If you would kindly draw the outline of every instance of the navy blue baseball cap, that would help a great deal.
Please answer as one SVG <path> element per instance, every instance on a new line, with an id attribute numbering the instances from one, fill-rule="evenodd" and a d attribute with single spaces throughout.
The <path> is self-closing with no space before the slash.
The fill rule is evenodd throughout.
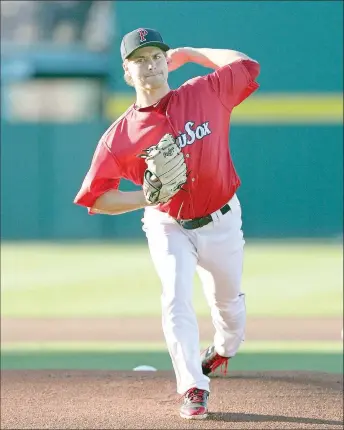
<path id="1" fill-rule="evenodd" d="M 154 29 L 146 28 L 139 28 L 125 35 L 122 40 L 121 45 L 121 54 L 123 62 L 126 59 L 138 49 L 147 46 L 154 46 L 158 47 L 164 51 L 167 51 L 171 48 L 166 44 L 165 44 L 160 33 Z"/>

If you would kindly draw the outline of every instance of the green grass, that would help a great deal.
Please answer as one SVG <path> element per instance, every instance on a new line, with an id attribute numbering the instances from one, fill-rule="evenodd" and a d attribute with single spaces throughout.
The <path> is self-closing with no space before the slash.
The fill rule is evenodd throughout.
<path id="1" fill-rule="evenodd" d="M 172 370 L 171 359 L 166 351 L 144 351 L 140 350 L 104 351 L 87 350 L 83 351 L 65 351 L 3 351 L 1 355 L 1 369 L 94 369 L 131 370 L 140 365 L 150 365 L 160 370 Z M 253 371 L 293 370 L 298 371 L 319 371 L 333 373 L 343 373 L 343 361 L 341 352 L 323 352 L 319 351 L 283 352 L 269 351 L 267 352 L 239 352 L 235 358 L 230 361 L 230 370 Z"/>
<path id="2" fill-rule="evenodd" d="M 1 255 L 1 304 L 2 316 L 21 317 L 54 317 L 83 316 L 87 317 L 133 315 L 160 315 L 160 283 L 152 264 L 146 243 L 134 245 L 87 243 L 72 244 L 50 243 L 3 243 Z M 243 284 L 243 288 L 247 295 L 247 310 L 251 316 L 341 316 L 343 311 L 343 298 L 342 245 L 337 243 L 319 243 L 314 241 L 302 243 L 282 242 L 250 242 L 246 245 Z M 209 313 L 198 278 L 195 277 L 194 305 L 198 315 L 208 315 Z"/>
<path id="3" fill-rule="evenodd" d="M 132 342 L 15 342 L 1 344 L 1 369 L 93 369 L 132 370 L 137 366 L 145 364 L 153 366 L 159 370 L 172 370 L 171 361 L 164 343 Z M 230 361 L 230 370 L 252 371 L 293 370 L 318 371 L 333 373 L 343 373 L 343 345 L 342 341 L 332 342 L 296 342 L 251 341 L 243 344 L 235 358 Z M 208 342 L 204 342 L 200 345 L 201 350 L 208 346 Z"/>

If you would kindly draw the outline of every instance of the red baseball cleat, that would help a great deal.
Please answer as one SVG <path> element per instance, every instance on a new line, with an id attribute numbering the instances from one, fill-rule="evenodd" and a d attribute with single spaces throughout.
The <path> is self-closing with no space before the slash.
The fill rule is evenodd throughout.
<path id="1" fill-rule="evenodd" d="M 226 375 L 229 357 L 224 357 L 219 355 L 215 350 L 214 344 L 202 352 L 201 356 L 202 366 L 202 370 L 204 375 L 208 375 L 213 372 L 219 367 L 221 366 L 221 372 Z"/>
<path id="2" fill-rule="evenodd" d="M 182 405 L 180 409 L 180 417 L 187 419 L 205 419 L 208 414 L 207 404 L 209 395 L 208 391 L 196 388 L 190 388 L 183 396 L 184 400 Z"/>

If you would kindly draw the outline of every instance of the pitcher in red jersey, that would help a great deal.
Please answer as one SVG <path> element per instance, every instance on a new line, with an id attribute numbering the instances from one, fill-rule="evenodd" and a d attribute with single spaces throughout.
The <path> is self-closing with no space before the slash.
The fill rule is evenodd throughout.
<path id="1" fill-rule="evenodd" d="M 229 130 L 231 111 L 260 87 L 255 80 L 261 71 L 258 62 L 239 52 L 231 50 L 187 47 L 174 49 L 165 44 L 159 32 L 149 28 L 140 28 L 124 36 L 121 47 L 125 81 L 136 90 L 136 102 L 112 124 L 99 141 L 89 170 L 74 203 L 88 207 L 89 212 L 114 215 L 144 208 L 143 229 L 146 234 L 151 256 L 162 285 L 161 301 L 163 330 L 176 378 L 177 392 L 184 396 L 179 415 L 188 419 L 205 419 L 208 412 L 207 403 L 210 391 L 208 375 L 236 354 L 244 338 L 246 318 L 244 294 L 241 289 L 244 243 L 240 204 L 236 194 L 240 181 L 234 167 L 229 148 Z M 142 191 L 122 192 L 118 189 L 122 177 L 142 186 L 146 164 L 139 154 L 156 143 L 167 133 L 172 134 L 182 150 L 189 174 L 185 185 L 167 202 L 152 206 L 148 204 Z M 210 307 L 215 333 L 213 344 L 200 355 L 198 324 L 192 303 L 193 278 L 196 270 L 202 283 L 205 296 Z M 212 73 L 189 80 L 175 90 L 169 88 L 168 73 L 189 62 L 193 62 L 214 69 Z"/>

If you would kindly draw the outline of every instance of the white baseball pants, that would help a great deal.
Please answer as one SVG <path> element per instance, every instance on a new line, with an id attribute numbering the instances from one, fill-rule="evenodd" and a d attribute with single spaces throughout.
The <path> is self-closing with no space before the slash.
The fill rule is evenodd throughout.
<path id="1" fill-rule="evenodd" d="M 210 308 L 212 320 L 215 330 L 214 342 L 216 353 L 226 357 L 234 357 L 244 337 L 246 318 L 245 297 L 241 290 L 244 240 L 242 231 L 241 208 L 236 194 L 229 202 L 231 210 L 224 215 L 219 211 L 212 213 L 213 221 L 204 227 L 193 230 L 187 230 L 180 226 L 172 217 L 150 206 L 144 210 L 143 229 L 146 234 L 152 259 L 162 285 L 161 303 L 162 307 L 162 327 L 176 377 L 178 393 L 183 394 L 192 387 L 209 390 L 209 378 L 203 374 L 201 366 L 198 323 L 192 302 L 194 277 L 196 270 L 200 278 L 205 296 Z"/>

